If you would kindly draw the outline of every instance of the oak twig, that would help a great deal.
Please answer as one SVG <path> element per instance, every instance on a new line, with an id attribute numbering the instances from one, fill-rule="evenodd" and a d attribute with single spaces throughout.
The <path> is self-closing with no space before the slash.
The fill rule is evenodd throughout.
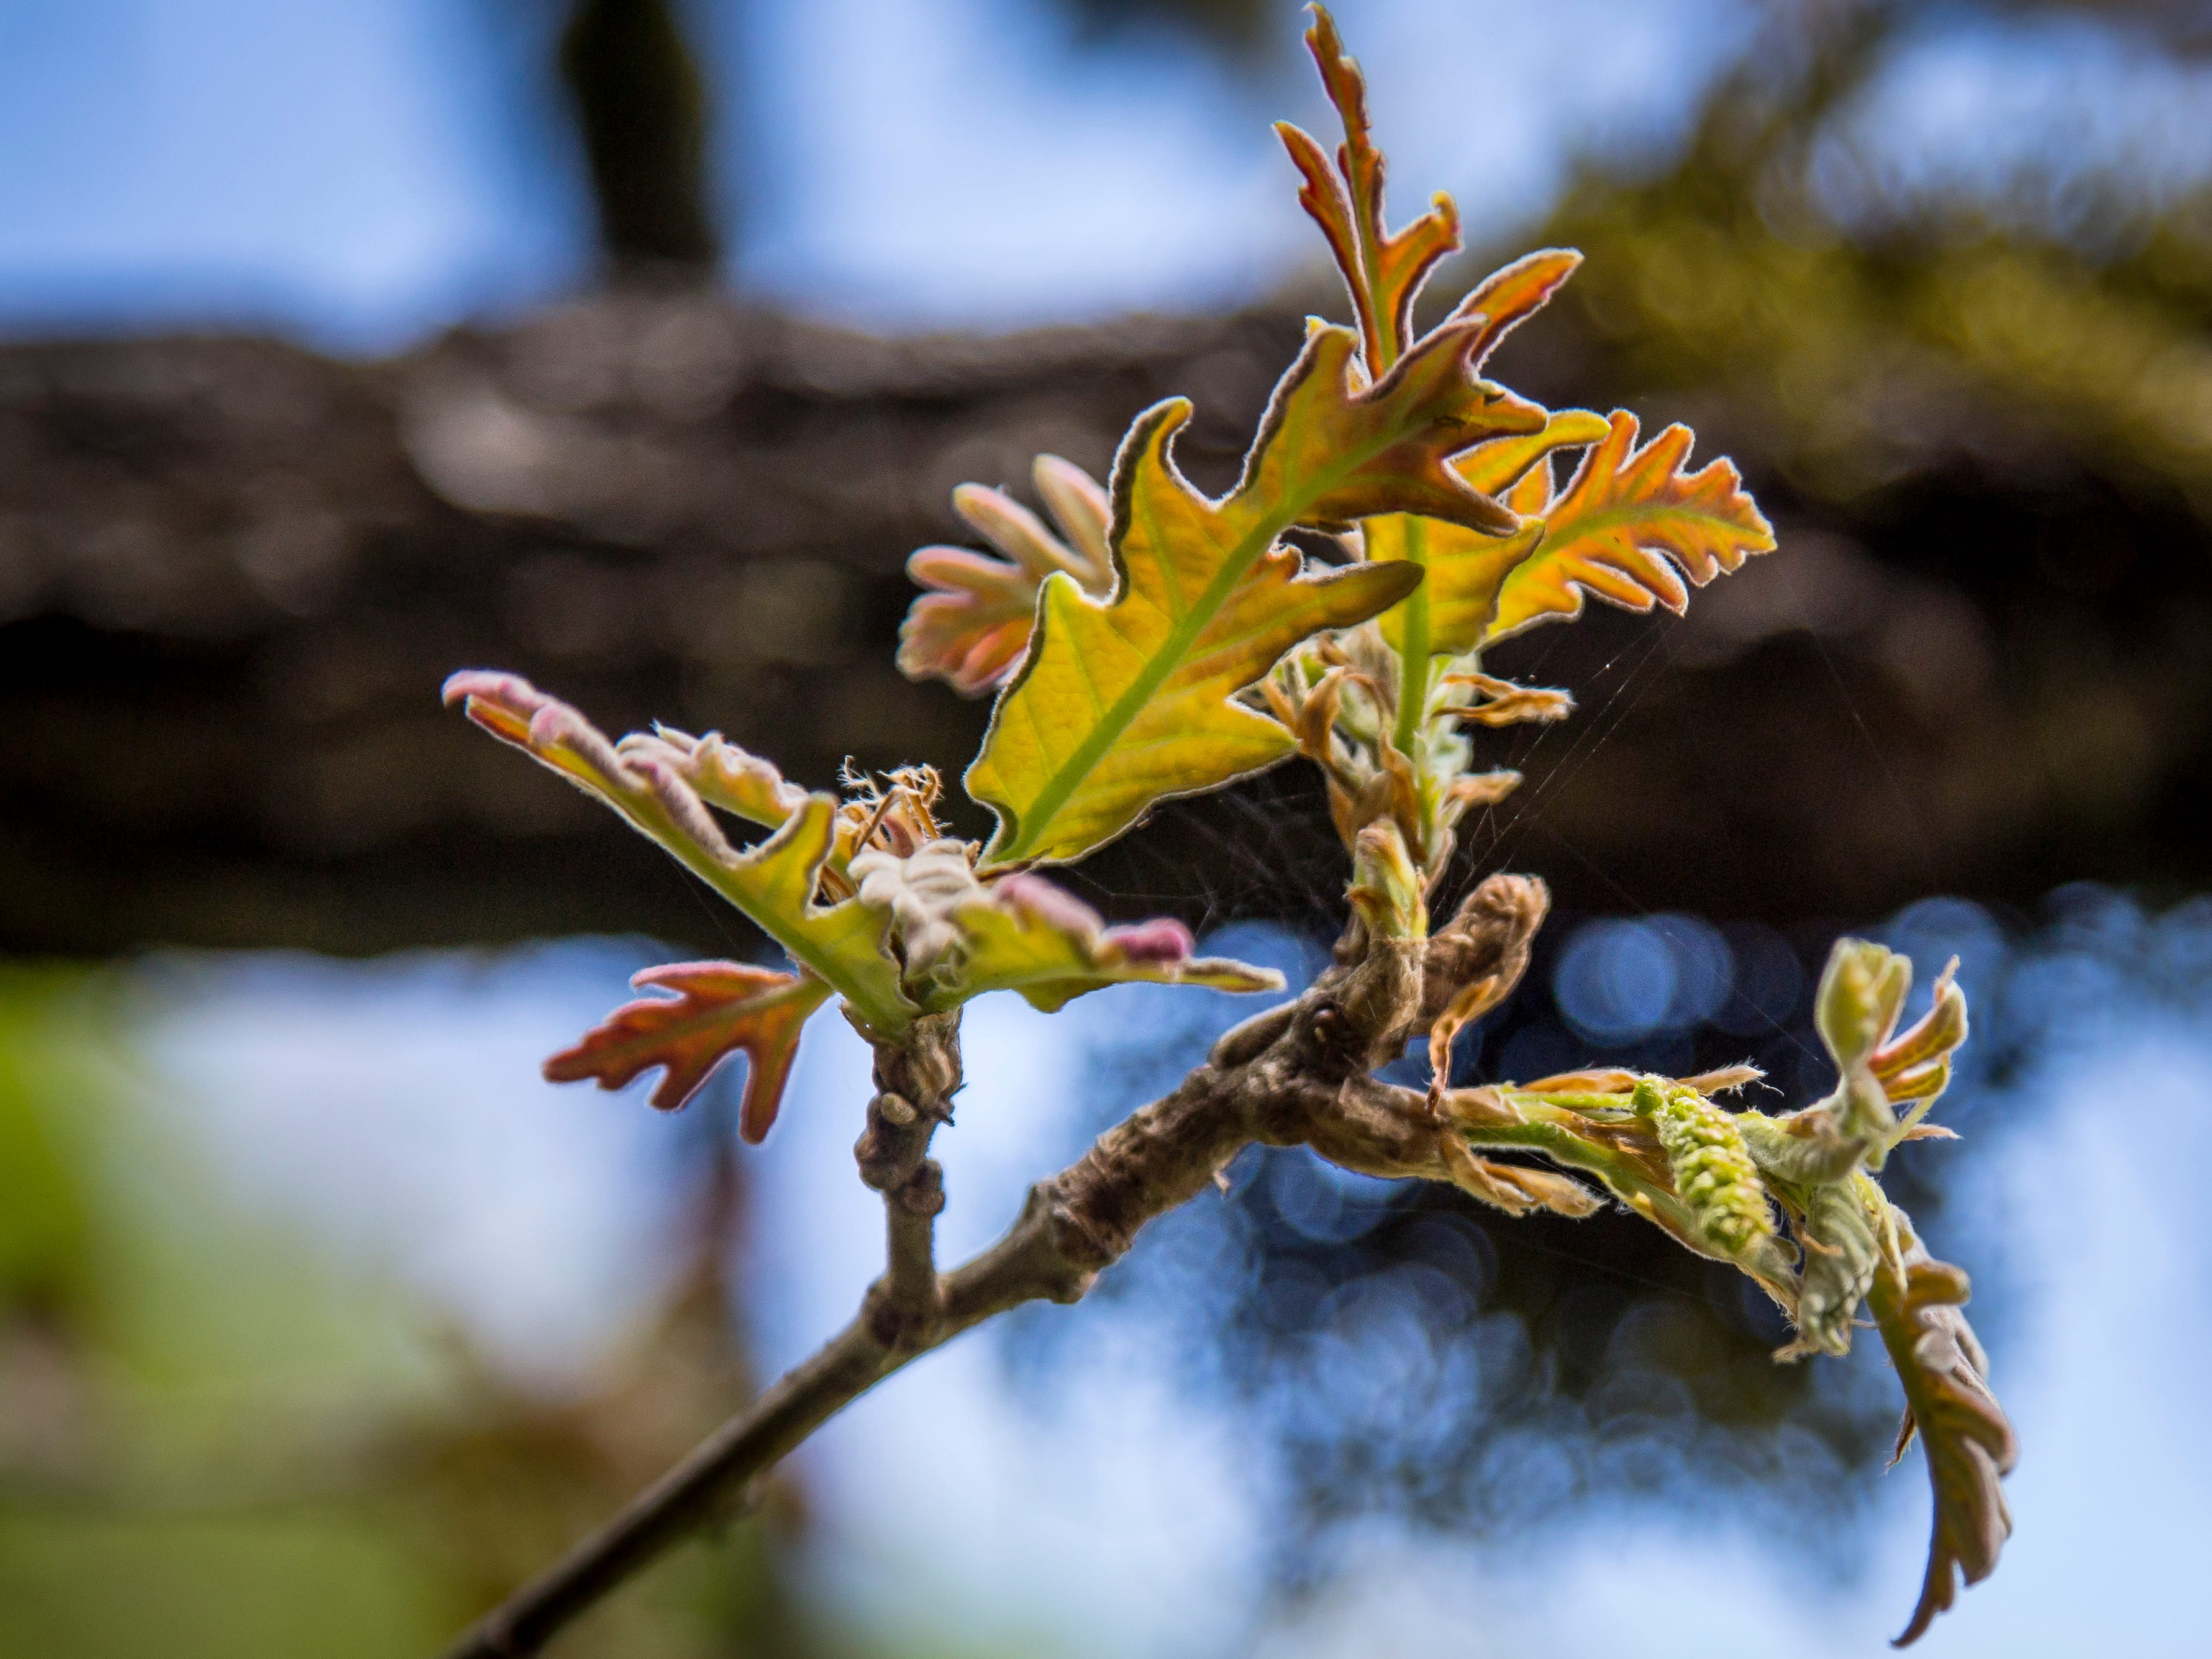
<path id="1" fill-rule="evenodd" d="M 879 1091 L 870 1103 L 866 1127 L 854 1151 L 863 1182 L 883 1194 L 886 1217 L 886 1273 L 871 1292 L 864 1315 L 881 1344 L 893 1350 L 926 1346 L 941 1312 L 941 1295 L 933 1249 L 933 1220 L 945 1204 L 942 1168 L 926 1153 L 936 1127 L 951 1118 L 950 1099 L 962 1084 L 957 1011 L 919 1020 L 897 1042 L 878 1043 L 874 1079 Z"/>
<path id="2" fill-rule="evenodd" d="M 1073 1303 L 1129 1248 L 1144 1224 L 1195 1196 L 1244 1146 L 1306 1146 L 1343 1167 L 1380 1176 L 1450 1179 L 1443 1144 L 1449 1131 L 1431 1115 L 1425 1095 L 1371 1079 L 1467 983 L 1517 976 L 1545 906 L 1541 883 L 1493 876 L 1432 940 L 1369 940 L 1356 925 L 1338 961 L 1298 998 L 1233 1029 L 1175 1090 L 1109 1130 L 1072 1166 L 1033 1187 L 1022 1214 L 995 1245 L 942 1276 L 932 1260 L 933 1218 L 944 1203 L 943 1176 L 927 1147 L 961 1081 L 957 1013 L 920 1020 L 896 1042 L 878 1045 L 875 1096 L 855 1154 L 864 1180 L 886 1199 L 888 1267 L 851 1324 L 732 1419 L 564 1560 L 489 1615 L 447 1654 L 447 1659 L 514 1659 L 538 1653 L 558 1632 L 653 1559 L 737 1508 L 750 1484 L 851 1401 L 912 1360 L 998 1314 L 1032 1299 Z"/>

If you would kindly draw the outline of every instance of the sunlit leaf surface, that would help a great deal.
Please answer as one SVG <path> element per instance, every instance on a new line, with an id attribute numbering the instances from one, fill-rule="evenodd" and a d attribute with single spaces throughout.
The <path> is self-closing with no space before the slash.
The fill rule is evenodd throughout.
<path id="1" fill-rule="evenodd" d="M 1380 513 L 1412 511 L 1474 528 L 1512 529 L 1518 520 L 1450 470 L 1449 458 L 1489 437 L 1541 430 L 1542 410 L 1468 374 L 1466 355 L 1478 328 L 1462 322 L 1435 331 L 1372 386 L 1356 378 L 1356 337 L 1345 329 L 1319 325 L 1279 386 L 1237 489 L 1218 502 L 1184 481 L 1170 458 L 1170 439 L 1191 413 L 1188 401 L 1170 398 L 1139 418 L 1115 466 L 1112 545 L 1118 580 L 1114 600 L 1102 605 L 1062 573 L 1043 584 L 1036 635 L 1023 670 L 1004 691 L 967 787 L 1000 817 L 988 862 L 1074 860 L 1128 828 L 1158 799 L 1216 787 L 1291 753 L 1295 740 L 1278 721 L 1230 701 L 1304 637 L 1365 620 L 1405 596 L 1420 576 L 1409 568 L 1368 563 L 1316 574 L 1275 539 L 1294 524 L 1333 529 Z"/>
<path id="2" fill-rule="evenodd" d="M 1693 438 L 1687 428 L 1674 424 L 1639 447 L 1638 420 L 1625 411 L 1613 412 L 1606 437 L 1589 451 L 1565 490 L 1543 513 L 1546 531 L 1538 549 L 1505 576 L 1485 641 L 1507 638 L 1540 623 L 1578 617 L 1586 594 L 1631 611 L 1648 611 L 1657 604 L 1678 613 L 1686 605 L 1688 588 L 1739 568 L 1747 556 L 1775 547 L 1774 534 L 1729 461 L 1717 459 L 1693 473 L 1683 471 Z"/>

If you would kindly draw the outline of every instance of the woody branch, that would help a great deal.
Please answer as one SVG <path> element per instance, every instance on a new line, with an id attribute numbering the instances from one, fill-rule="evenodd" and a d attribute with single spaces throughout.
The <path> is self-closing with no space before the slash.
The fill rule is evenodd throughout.
<path id="1" fill-rule="evenodd" d="M 1338 946 L 1338 961 L 1297 999 L 1232 1029 L 1178 1087 L 1107 1131 L 1077 1163 L 1032 1188 L 1021 1216 L 995 1245 L 942 1275 L 932 1264 L 933 1218 L 944 1202 L 942 1172 L 927 1151 L 961 1078 L 957 1013 L 927 1018 L 876 1051 L 876 1089 L 856 1154 L 864 1181 L 884 1195 L 888 1264 L 852 1322 L 730 1420 L 568 1557 L 479 1622 L 447 1659 L 513 1659 L 538 1653 L 569 1623 L 665 1551 L 744 1506 L 750 1484 L 843 1407 L 908 1363 L 991 1317 L 1033 1299 L 1072 1303 L 1130 1248 L 1144 1224 L 1196 1196 L 1246 1145 L 1305 1146 L 1342 1166 L 1375 1175 L 1450 1179 L 1449 1131 L 1420 1092 L 1382 1084 L 1368 1073 L 1397 1055 L 1467 984 L 1518 977 L 1547 902 L 1541 883 L 1500 875 L 1480 884 L 1448 927 L 1427 940 L 1371 939 L 1356 921 Z"/>

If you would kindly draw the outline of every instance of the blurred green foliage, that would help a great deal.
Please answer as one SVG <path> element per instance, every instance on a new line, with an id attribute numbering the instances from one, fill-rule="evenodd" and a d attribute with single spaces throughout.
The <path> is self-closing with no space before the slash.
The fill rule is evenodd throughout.
<path id="1" fill-rule="evenodd" d="M 1662 171 L 1641 178 L 1587 167 L 1546 225 L 1546 237 L 1583 247 L 1589 261 L 1571 290 L 1625 384 L 1695 392 L 1811 499 L 1841 502 L 1915 472 L 1970 459 L 2031 474 L 2021 482 L 2048 489 L 2085 465 L 2104 478 L 2212 518 L 2212 191 L 2173 204 L 2150 199 L 2119 169 L 2054 181 L 2032 163 L 1993 197 L 1899 191 L 1855 143 L 1849 118 L 1903 43 L 1899 10 L 1869 6 L 1806 30 L 1802 15 L 1721 85 L 1702 110 L 1685 150 Z"/>
<path id="2" fill-rule="evenodd" d="M 721 1248 L 732 1218 L 732 1189 L 718 1182 L 699 1208 L 694 1268 L 638 1337 L 571 1390 L 553 1395 L 505 1378 L 433 1310 L 394 1286 L 326 1260 L 313 1244 L 248 1215 L 131 1053 L 137 1005 L 128 969 L 0 969 L 0 1653 L 58 1659 L 144 1651 L 188 1659 L 422 1656 L 544 1564 L 682 1451 L 750 1388 L 732 1339 Z M 796 1620 L 762 1522 L 753 1519 L 672 1561 L 581 1630 L 566 1652 L 668 1659 L 823 1650 Z"/>

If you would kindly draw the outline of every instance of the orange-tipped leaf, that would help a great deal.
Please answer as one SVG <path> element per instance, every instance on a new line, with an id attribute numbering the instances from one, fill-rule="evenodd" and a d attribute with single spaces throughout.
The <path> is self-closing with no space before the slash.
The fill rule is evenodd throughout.
<path id="1" fill-rule="evenodd" d="M 605 1089 L 617 1090 L 656 1066 L 665 1072 L 649 1097 L 651 1105 L 665 1112 L 678 1109 L 696 1094 L 716 1067 L 732 1054 L 743 1052 L 750 1063 L 739 1123 L 744 1139 L 758 1143 L 775 1120 L 804 1023 L 831 993 L 820 980 L 728 961 L 668 963 L 637 973 L 632 985 L 675 993 L 635 1000 L 617 1008 L 576 1044 L 546 1060 L 543 1073 L 550 1082 L 595 1080 Z"/>
<path id="2" fill-rule="evenodd" d="M 1322 143 L 1287 121 L 1276 129 L 1304 179 L 1299 200 L 1322 229 L 1351 295 L 1358 318 L 1364 359 L 1377 375 L 1394 365 L 1411 338 L 1413 306 L 1420 289 L 1437 262 L 1461 246 L 1456 206 L 1447 194 L 1437 193 L 1428 210 L 1394 234 L 1385 230 L 1385 157 L 1373 143 L 1363 73 L 1346 49 L 1327 9 L 1316 5 L 1305 40 L 1346 133 L 1333 165 Z"/>
<path id="3" fill-rule="evenodd" d="M 1679 613 L 1686 604 L 1688 588 L 1739 568 L 1748 556 L 1773 549 L 1774 534 L 1729 461 L 1717 459 L 1694 472 L 1684 471 L 1693 438 L 1687 427 L 1672 425 L 1639 448 L 1635 416 L 1616 410 L 1604 438 L 1588 452 L 1567 487 L 1543 514 L 1546 532 L 1537 550 L 1508 573 L 1499 589 L 1497 612 L 1483 636 L 1486 642 L 1511 636 L 1540 623 L 1580 616 L 1586 594 L 1631 611 L 1650 611 L 1656 604 Z"/>
<path id="4" fill-rule="evenodd" d="M 1481 319 L 1483 328 L 1472 356 L 1479 368 L 1504 337 L 1542 307 L 1577 270 L 1584 258 L 1578 250 L 1553 248 L 1531 252 L 1492 274 L 1468 295 L 1452 312 L 1455 319 Z"/>

